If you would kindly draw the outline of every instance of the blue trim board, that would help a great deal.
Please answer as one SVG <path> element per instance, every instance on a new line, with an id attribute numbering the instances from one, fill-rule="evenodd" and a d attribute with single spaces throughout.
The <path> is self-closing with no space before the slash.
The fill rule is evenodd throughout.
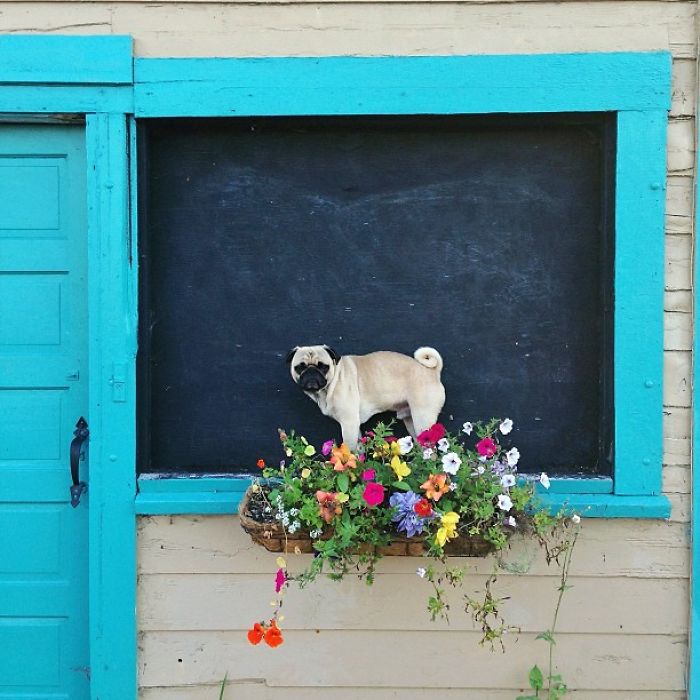
<path id="1" fill-rule="evenodd" d="M 90 542 L 89 546 L 90 586 L 91 692 L 94 700 L 134 700 L 137 696 L 136 646 L 136 524 L 134 509 L 135 480 L 135 415 L 134 411 L 136 338 L 135 273 L 128 258 L 129 194 L 128 134 L 125 114 L 97 114 L 86 117 L 88 165 L 88 257 L 90 340 Z M 116 378 L 123 383 L 116 388 Z"/>
<path id="2" fill-rule="evenodd" d="M 129 113 L 133 111 L 133 90 L 131 86 L 117 86 L 110 88 L 93 85 L 55 85 L 12 85 L 0 83 L 0 113 L 44 114 L 61 113 L 93 113 L 98 112 Z"/>
<path id="3" fill-rule="evenodd" d="M 50 35 L 14 35 L 0 35 L 0 83 L 64 84 L 133 85 L 132 37 L 128 36 L 72 36 Z"/>
<path id="4" fill-rule="evenodd" d="M 135 59 L 135 115 L 141 117 L 399 114 L 516 113 L 583 111 L 666 110 L 670 107 L 671 55 L 667 52 L 613 53 L 412 57 L 329 57 L 319 58 Z"/>

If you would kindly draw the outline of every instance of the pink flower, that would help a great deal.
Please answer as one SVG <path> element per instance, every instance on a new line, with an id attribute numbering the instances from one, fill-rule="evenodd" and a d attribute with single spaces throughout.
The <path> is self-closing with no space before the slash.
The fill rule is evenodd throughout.
<path id="1" fill-rule="evenodd" d="M 366 458 L 367 457 L 363 454 L 359 454 L 361 455 L 358 455 L 358 461 L 360 462 L 364 462 Z"/>
<path id="2" fill-rule="evenodd" d="M 276 573 L 275 586 L 275 590 L 278 594 L 286 582 L 286 576 L 283 568 L 279 568 Z"/>
<path id="3" fill-rule="evenodd" d="M 441 423 L 437 423 L 419 434 L 416 439 L 424 447 L 428 447 L 437 444 L 438 441 L 444 437 L 446 433 L 446 429 Z"/>
<path id="4" fill-rule="evenodd" d="M 494 440 L 489 437 L 484 438 L 476 444 L 476 449 L 479 454 L 484 457 L 490 458 L 494 456 L 497 451 L 497 446 Z"/>
<path id="5" fill-rule="evenodd" d="M 385 489 L 383 485 L 373 482 L 368 482 L 363 493 L 363 497 L 367 504 L 371 507 L 379 505 L 383 501 Z"/>
<path id="6" fill-rule="evenodd" d="M 371 481 L 375 479 L 376 475 L 376 470 L 372 469 L 368 469 L 368 470 L 363 471 L 361 477 L 363 481 Z"/>
<path id="7" fill-rule="evenodd" d="M 322 448 L 322 454 L 325 456 L 329 455 L 332 449 L 334 444 L 334 440 L 328 440 L 323 443 Z"/>

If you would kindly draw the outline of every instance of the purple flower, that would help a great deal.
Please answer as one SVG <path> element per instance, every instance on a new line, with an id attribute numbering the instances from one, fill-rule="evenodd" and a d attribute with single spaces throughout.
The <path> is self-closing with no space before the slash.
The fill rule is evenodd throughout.
<path id="1" fill-rule="evenodd" d="M 415 512 L 414 507 L 418 502 L 422 500 L 421 496 L 411 491 L 403 493 L 394 493 L 390 498 L 390 505 L 397 510 L 392 516 L 392 521 L 397 523 L 397 531 L 401 532 L 405 532 L 408 537 L 412 537 L 423 532 L 424 522 L 431 518 L 422 518 Z"/>
<path id="2" fill-rule="evenodd" d="M 499 461 L 495 461 L 491 467 L 492 473 L 497 476 L 503 475 L 507 468 L 510 472 L 511 470 L 507 465 Z"/>
<path id="3" fill-rule="evenodd" d="M 334 444 L 334 440 L 328 440 L 323 443 L 322 448 L 322 454 L 325 456 L 329 455 L 332 450 Z"/>

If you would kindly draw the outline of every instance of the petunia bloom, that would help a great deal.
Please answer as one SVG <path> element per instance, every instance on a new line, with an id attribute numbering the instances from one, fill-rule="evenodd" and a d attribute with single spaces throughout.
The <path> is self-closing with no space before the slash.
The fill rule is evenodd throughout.
<path id="1" fill-rule="evenodd" d="M 395 473 L 398 481 L 402 481 L 404 477 L 409 475 L 411 471 L 406 462 L 402 462 L 398 456 L 394 456 L 389 464 Z"/>
<path id="2" fill-rule="evenodd" d="M 509 488 L 515 485 L 516 481 L 515 476 L 511 474 L 504 474 L 501 478 L 500 482 L 502 487 Z"/>
<path id="3" fill-rule="evenodd" d="M 412 537 L 423 532 L 425 519 L 418 517 L 415 511 L 415 505 L 422 499 L 419 495 L 411 491 L 403 493 L 395 493 L 390 496 L 390 505 L 396 510 L 392 515 L 392 521 L 396 523 L 398 532 L 405 532 L 408 537 Z"/>
<path id="4" fill-rule="evenodd" d="M 373 507 L 381 504 L 384 498 L 385 487 L 380 484 L 372 482 L 367 483 L 363 492 L 362 496 L 368 506 Z"/>
<path id="5" fill-rule="evenodd" d="M 342 513 L 342 507 L 338 500 L 338 493 L 334 492 L 329 492 L 318 490 L 316 493 L 316 497 L 319 504 L 319 513 L 326 523 L 330 523 L 334 518 Z"/>
<path id="6" fill-rule="evenodd" d="M 357 465 L 356 456 L 351 452 L 346 444 L 342 443 L 340 447 L 332 449 L 332 456 L 330 461 L 334 466 L 334 471 L 344 471 L 348 469 L 354 469 Z"/>
<path id="7" fill-rule="evenodd" d="M 511 498 L 507 495 L 502 494 L 498 496 L 498 507 L 502 510 L 506 511 L 510 511 L 513 505 Z"/>
<path id="8" fill-rule="evenodd" d="M 442 459 L 443 468 L 445 472 L 451 475 L 456 475 L 459 468 L 462 463 L 461 459 L 455 452 L 451 452 L 444 455 Z"/>
<path id="9" fill-rule="evenodd" d="M 255 645 L 259 644 L 262 640 L 265 633 L 265 629 L 262 624 L 256 622 L 253 626 L 247 633 L 247 637 L 250 644 Z"/>
<path id="10" fill-rule="evenodd" d="M 421 498 L 414 506 L 414 510 L 418 516 L 425 518 L 433 515 L 433 509 L 431 503 L 425 498 Z"/>
<path id="11" fill-rule="evenodd" d="M 442 424 L 436 423 L 428 429 L 421 432 L 416 439 L 423 447 L 428 447 L 437 444 L 441 439 L 445 437 L 446 432 L 445 428 Z"/>
<path id="12" fill-rule="evenodd" d="M 436 541 L 442 548 L 448 540 L 456 538 L 458 536 L 457 525 L 459 521 L 459 515 L 455 512 L 451 511 L 441 516 L 440 526 L 436 534 Z"/>
<path id="13" fill-rule="evenodd" d="M 509 466 L 514 467 L 518 462 L 520 458 L 520 454 L 517 448 L 514 447 L 506 453 L 506 458 Z"/>
<path id="14" fill-rule="evenodd" d="M 278 627 L 275 619 L 272 619 L 269 626 L 265 631 L 264 636 L 264 640 L 267 645 L 274 648 L 282 644 L 284 641 L 281 631 Z"/>
<path id="15" fill-rule="evenodd" d="M 476 449 L 479 455 L 483 457 L 490 458 L 496 454 L 497 450 L 497 446 L 494 440 L 490 437 L 486 437 L 479 441 L 476 445 Z"/>
<path id="16" fill-rule="evenodd" d="M 447 479 L 447 475 L 443 473 L 438 474 L 430 474 L 427 480 L 419 487 L 425 491 L 426 497 L 435 501 L 439 501 L 440 497 L 449 491 L 449 487 L 446 483 Z"/>
<path id="17" fill-rule="evenodd" d="M 373 481 L 376 477 L 376 470 L 372 469 L 368 469 L 364 471 L 363 470 L 361 477 L 363 481 Z"/>
<path id="18" fill-rule="evenodd" d="M 450 447 L 449 442 L 446 438 L 442 438 L 438 441 L 437 446 L 440 451 L 444 453 L 449 451 Z"/>
<path id="19" fill-rule="evenodd" d="M 470 422 L 465 422 L 463 425 L 462 432 L 470 436 L 473 430 L 473 424 Z"/>
<path id="20" fill-rule="evenodd" d="M 513 421 L 507 417 L 500 425 L 499 428 L 500 432 L 504 435 L 508 435 L 512 431 L 513 427 Z"/>
<path id="21" fill-rule="evenodd" d="M 328 456 L 333 448 L 334 444 L 334 440 L 328 440 L 323 443 L 322 448 L 322 453 L 324 456 Z"/>
<path id="22" fill-rule="evenodd" d="M 283 568 L 279 568 L 277 571 L 275 581 L 275 592 L 279 593 L 285 584 L 287 579 Z"/>
<path id="23" fill-rule="evenodd" d="M 400 448 L 400 455 L 406 454 L 412 450 L 414 445 L 412 436 L 406 436 L 398 440 L 398 444 Z"/>

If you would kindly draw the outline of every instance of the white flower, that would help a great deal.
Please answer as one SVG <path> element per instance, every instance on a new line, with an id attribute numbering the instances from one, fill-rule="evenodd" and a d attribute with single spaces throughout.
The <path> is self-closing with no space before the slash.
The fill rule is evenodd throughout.
<path id="1" fill-rule="evenodd" d="M 478 465 L 476 469 L 476 471 L 472 472 L 472 476 L 482 475 L 485 471 L 485 467 L 482 465 Z"/>
<path id="2" fill-rule="evenodd" d="M 450 491 L 454 491 L 457 489 L 457 485 L 455 482 L 451 482 L 448 487 Z"/>
<path id="3" fill-rule="evenodd" d="M 431 448 L 427 448 L 423 450 L 423 458 L 427 460 L 432 458 L 434 454 L 434 450 Z"/>
<path id="4" fill-rule="evenodd" d="M 581 518 L 578 514 L 574 514 L 571 518 L 571 519 L 574 524 L 578 524 L 581 522 Z"/>
<path id="5" fill-rule="evenodd" d="M 426 569 L 422 567 L 418 567 L 420 568 L 417 568 L 416 573 L 420 578 L 424 578 L 426 575 Z"/>
<path id="6" fill-rule="evenodd" d="M 512 508 L 513 504 L 512 501 L 508 495 L 502 495 L 504 494 L 498 496 L 498 506 L 501 510 L 508 511 Z"/>
<path id="7" fill-rule="evenodd" d="M 463 425 L 462 432 L 470 436 L 473 430 L 473 426 L 471 422 L 465 422 Z"/>
<path id="8" fill-rule="evenodd" d="M 443 470 L 447 473 L 454 476 L 457 472 L 462 462 L 459 456 L 455 452 L 450 452 L 442 457 Z"/>
<path id="9" fill-rule="evenodd" d="M 292 508 L 289 512 L 290 515 L 295 516 L 299 513 L 299 510 L 296 508 Z"/>
<path id="10" fill-rule="evenodd" d="M 314 529 L 309 533 L 311 538 L 314 539 L 318 538 L 322 533 L 323 532 L 319 529 Z"/>
<path id="11" fill-rule="evenodd" d="M 513 467 L 519 462 L 520 454 L 517 448 L 514 447 L 506 453 L 507 462 L 509 466 Z"/>
<path id="12" fill-rule="evenodd" d="M 500 425 L 499 428 L 502 434 L 505 435 L 509 434 L 512 430 L 513 426 L 513 421 L 507 417 Z"/>
<path id="13" fill-rule="evenodd" d="M 414 445 L 413 440 L 411 436 L 408 436 L 401 438 L 397 441 L 400 447 L 400 452 L 402 455 L 410 452 Z"/>
<path id="14" fill-rule="evenodd" d="M 514 486 L 516 482 L 515 476 L 511 474 L 504 474 L 501 478 L 500 482 L 502 487 L 507 488 Z"/>
<path id="15" fill-rule="evenodd" d="M 514 517 L 513 516 L 509 516 L 505 521 L 508 526 L 513 527 L 517 527 L 517 523 Z"/>
<path id="16" fill-rule="evenodd" d="M 546 473 L 542 472 L 544 473 L 541 473 L 539 481 L 545 489 L 549 489 L 550 487 L 550 480 Z"/>
<path id="17" fill-rule="evenodd" d="M 447 452 L 450 448 L 449 441 L 445 438 L 441 438 L 438 442 L 437 444 L 438 448 L 441 452 Z"/>

